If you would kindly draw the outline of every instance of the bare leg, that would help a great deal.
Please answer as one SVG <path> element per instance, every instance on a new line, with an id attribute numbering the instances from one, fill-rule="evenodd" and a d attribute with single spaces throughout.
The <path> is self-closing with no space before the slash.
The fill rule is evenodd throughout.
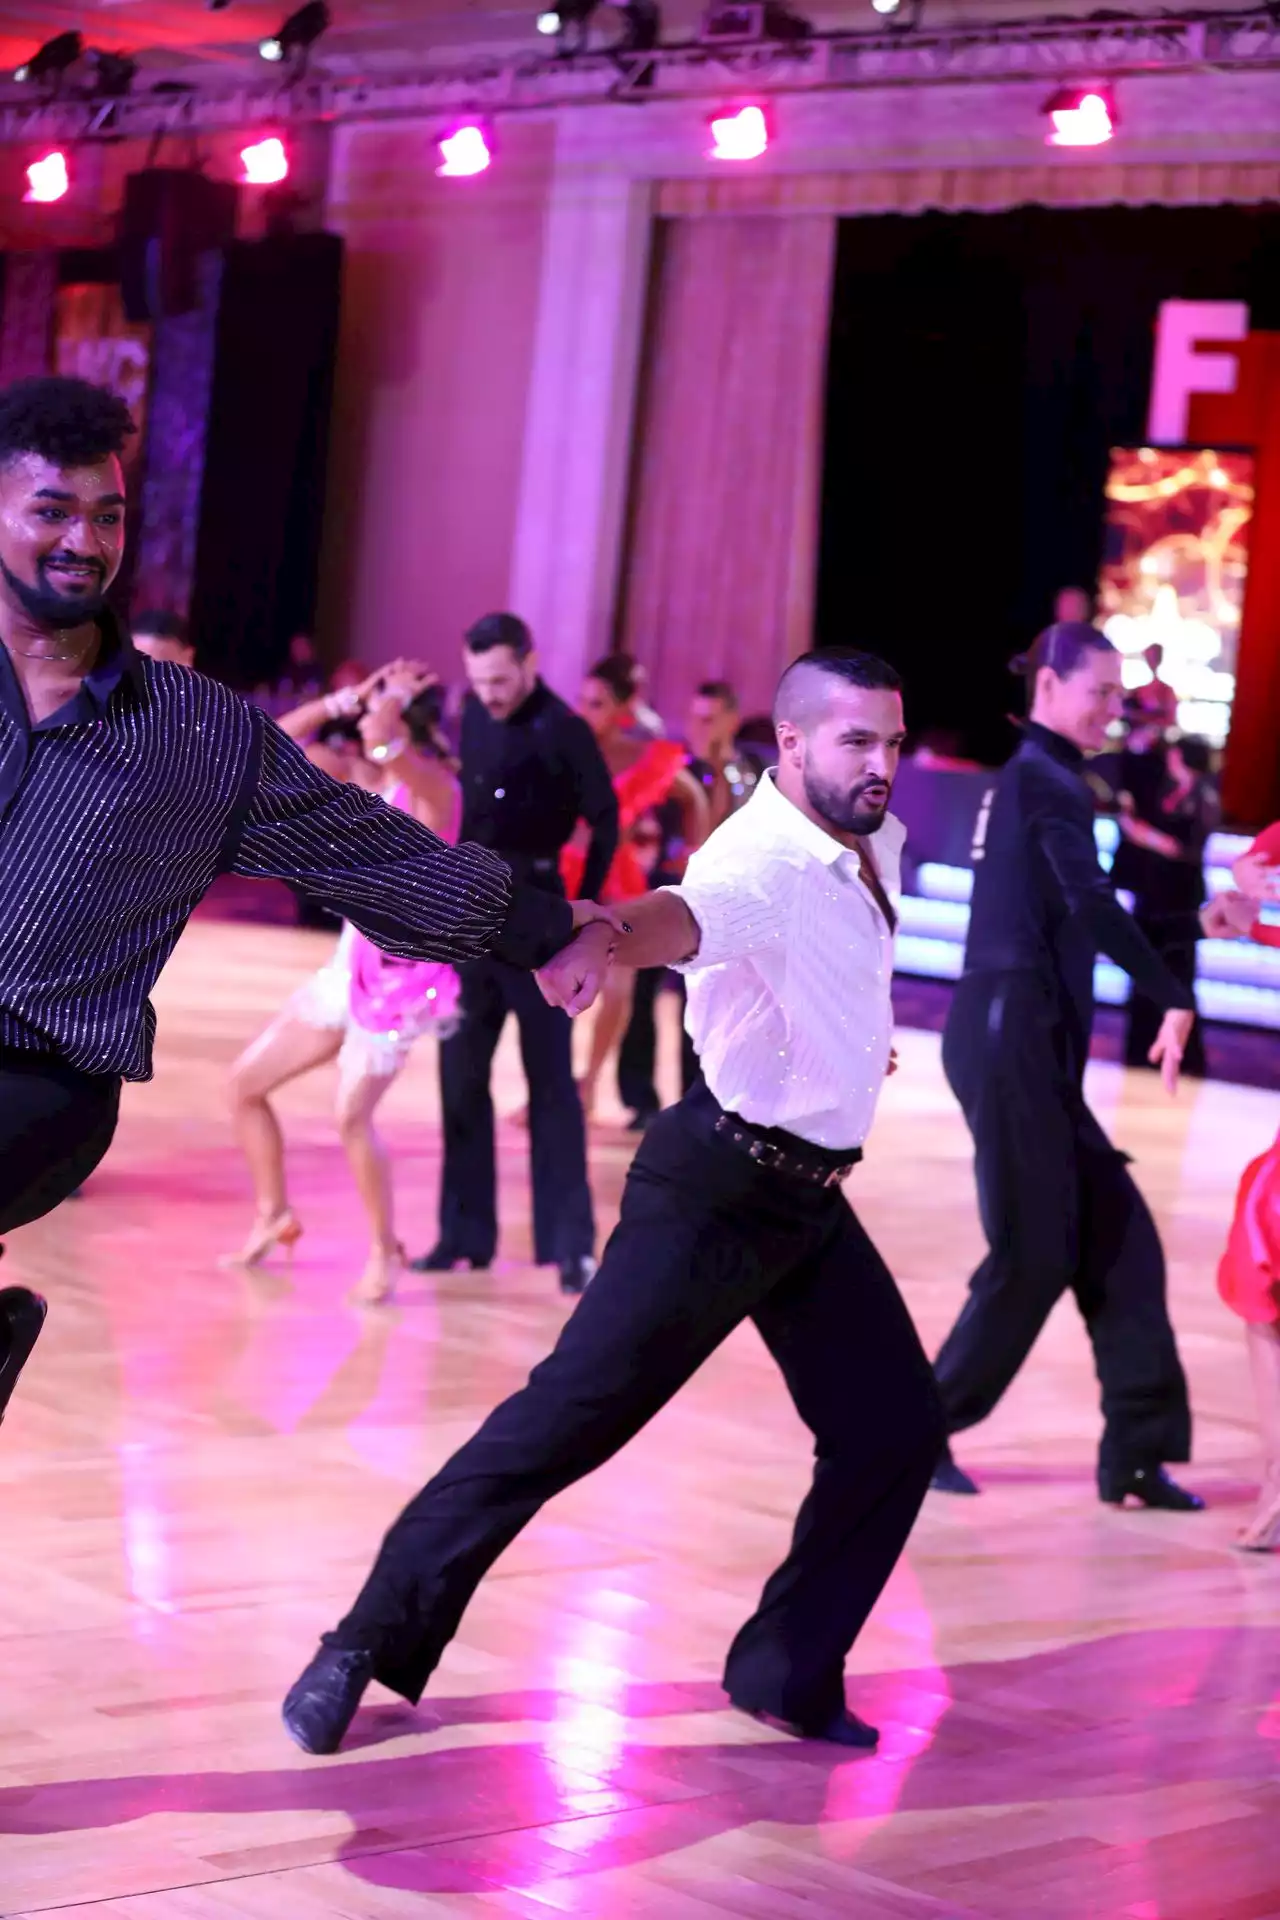
<path id="1" fill-rule="evenodd" d="M 634 995 L 635 969 L 615 965 L 610 969 L 598 1002 L 592 1033 L 587 1071 L 580 1085 L 584 1113 L 588 1119 L 592 1117 L 601 1076 L 611 1057 L 617 1050 L 630 1019 Z"/>
<path id="2" fill-rule="evenodd" d="M 230 1086 L 235 1134 L 248 1163 L 256 1201 L 255 1224 L 238 1259 L 247 1264 L 257 1264 L 275 1244 L 292 1244 L 300 1231 L 289 1207 L 285 1180 L 283 1135 L 268 1096 L 284 1083 L 334 1058 L 343 1039 L 340 1030 L 313 1027 L 286 1014 L 269 1026 L 242 1054 L 232 1069 Z"/>
<path id="3" fill-rule="evenodd" d="M 390 1164 L 386 1149 L 373 1124 L 375 1111 L 395 1076 L 364 1073 L 341 1085 L 337 1108 L 337 1119 L 340 1136 L 371 1226 L 371 1243 L 367 1265 L 353 1295 L 359 1300 L 376 1303 L 388 1298 L 393 1289 L 395 1271 L 403 1256 L 395 1234 L 393 1190 Z"/>
<path id="4" fill-rule="evenodd" d="M 1239 1546 L 1258 1551 L 1280 1548 L 1280 1323 L 1262 1324 L 1248 1323 L 1246 1333 L 1263 1447 L 1263 1480 L 1258 1507 L 1239 1539 Z"/>

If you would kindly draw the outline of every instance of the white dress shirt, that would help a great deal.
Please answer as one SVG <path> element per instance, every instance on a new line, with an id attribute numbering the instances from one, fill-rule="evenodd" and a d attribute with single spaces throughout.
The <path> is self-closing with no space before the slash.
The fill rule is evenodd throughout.
<path id="1" fill-rule="evenodd" d="M 709 1088 L 722 1107 L 756 1126 L 781 1128 L 815 1145 L 835 1149 L 862 1145 L 870 1128 L 891 1051 L 893 936 L 860 874 L 859 856 L 812 822 L 780 794 L 769 771 L 744 807 L 726 819 L 691 858 L 678 892 L 698 924 L 702 937 L 697 955 L 680 969 L 688 975 L 687 1024 Z M 867 844 L 885 893 L 897 908 L 904 826 L 890 814 Z"/>

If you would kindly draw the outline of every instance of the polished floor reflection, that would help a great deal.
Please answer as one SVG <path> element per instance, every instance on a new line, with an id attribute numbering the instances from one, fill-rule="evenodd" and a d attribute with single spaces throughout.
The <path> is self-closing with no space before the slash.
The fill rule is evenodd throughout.
<path id="1" fill-rule="evenodd" d="M 4 1271 L 49 1293 L 51 1320 L 1 1434 L 0 1910 L 11 1919 L 70 1911 L 117 1920 L 388 1920 L 427 1915 L 898 1920 L 1263 1920 L 1280 1915 L 1280 1562 L 1232 1551 L 1255 1484 L 1253 1418 L 1239 1329 L 1217 1305 L 1212 1279 L 1240 1167 L 1275 1134 L 1273 1095 L 1211 1084 L 1166 1107 L 1154 1086 L 1099 1069 L 1094 1095 L 1157 1209 L 1170 1252 L 1173 1305 L 1198 1417 L 1193 1483 L 1212 1503 L 1198 1517 L 1111 1512 L 1094 1500 L 1095 1389 L 1082 1332 L 1065 1305 L 1000 1413 L 959 1452 L 986 1487 L 976 1502 L 931 1497 L 908 1553 L 854 1657 L 850 1702 L 885 1729 L 879 1756 L 860 1760 L 788 1741 L 728 1712 L 716 1682 L 724 1647 L 781 1548 L 807 1473 L 807 1441 L 754 1334 L 740 1333 L 624 1456 L 552 1505 L 496 1567 L 419 1711 L 372 1691 L 346 1753 L 308 1762 L 280 1732 L 277 1703 L 318 1633 L 346 1603 L 400 1501 L 546 1349 L 565 1313 L 551 1274 L 530 1269 L 524 1134 L 502 1127 L 503 1255 L 493 1275 L 408 1278 L 390 1310 L 346 1304 L 365 1249 L 321 1074 L 283 1096 L 303 1238 L 294 1261 L 247 1275 L 218 1267 L 247 1222 L 246 1184 L 223 1119 L 221 1081 L 232 1053 L 326 950 L 321 936 L 202 921 L 191 928 L 160 987 L 161 1045 L 156 1083 L 128 1091 L 118 1144 L 84 1199 L 11 1238 Z M 978 1246 L 967 1139 L 941 1079 L 935 1037 L 907 1033 L 871 1150 L 851 1189 L 932 1345 L 950 1321 Z M 430 1242 L 439 1165 L 434 1062 L 425 1047 L 385 1108 L 410 1247 Z M 631 1144 L 608 1123 L 592 1139 L 601 1220 L 611 1219 Z M 503 1041 L 499 1108 L 523 1103 L 514 1048 Z"/>

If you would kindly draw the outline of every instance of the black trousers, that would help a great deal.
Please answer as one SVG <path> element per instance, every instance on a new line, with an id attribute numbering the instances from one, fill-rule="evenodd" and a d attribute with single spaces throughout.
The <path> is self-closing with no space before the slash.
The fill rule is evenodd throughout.
<path id="1" fill-rule="evenodd" d="M 907 1310 L 886 1267 L 839 1191 L 808 1188 L 766 1172 L 714 1134 L 717 1104 L 701 1087 L 649 1128 L 627 1179 L 619 1222 L 598 1272 L 550 1355 L 408 1506 L 389 1532 L 363 1592 L 328 1644 L 371 1651 L 379 1680 L 412 1701 L 419 1697 L 483 1574 L 547 1500 L 609 1459 L 650 1420 L 742 1320 L 753 1317 L 816 1441 L 814 1480 L 796 1521 L 791 1548 L 729 1652 L 724 1683 L 738 1704 L 804 1724 L 824 1722 L 843 1706 L 843 1660 L 901 1553 L 927 1487 L 943 1430 L 931 1373 Z"/>
<path id="2" fill-rule="evenodd" d="M 1167 915 L 1162 911 L 1148 918 L 1143 915 L 1142 900 L 1137 901 L 1135 911 L 1137 924 L 1156 948 L 1175 977 L 1188 987 L 1194 988 L 1197 956 L 1195 944 L 1184 940 L 1169 942 L 1166 929 Z M 1128 1066 L 1150 1068 L 1148 1053 L 1155 1040 L 1163 1018 L 1163 1010 L 1135 988 L 1130 999 L 1126 1028 L 1125 1061 Z M 1205 1077 L 1207 1063 L 1202 1023 L 1198 1020 L 1192 1030 L 1182 1062 L 1182 1073 L 1189 1077 Z"/>
<path id="3" fill-rule="evenodd" d="M 485 958 L 461 967 L 461 1025 L 439 1048 L 444 1140 L 444 1161 L 440 1208 L 440 1238 L 457 1256 L 488 1264 L 497 1246 L 495 1137 L 491 1085 L 492 1059 L 508 1012 L 516 1015 L 523 1063 L 528 1084 L 535 1258 L 539 1264 L 560 1264 L 590 1256 L 594 1247 L 594 1219 L 587 1177 L 585 1129 L 582 1107 L 572 1072 L 571 1023 L 565 1012 L 547 1005 L 532 974 Z"/>
<path id="4" fill-rule="evenodd" d="M 934 1363 L 950 1434 L 974 1426 L 991 1412 L 1021 1367 L 1058 1298 L 1071 1289 L 1092 1343 L 1104 1417 L 1099 1466 L 1114 1469 L 1190 1458 L 1191 1424 L 1187 1387 L 1167 1312 L 1165 1263 L 1157 1229 L 1121 1154 L 1111 1144 L 1087 1106 L 1047 989 L 1035 974 L 969 976 L 959 983 L 944 1035 L 943 1064 L 974 1139 L 979 1208 L 990 1251 L 971 1278 L 968 1300 Z"/>
<path id="5" fill-rule="evenodd" d="M 668 976 L 668 969 L 658 968 L 640 970 L 636 976 L 632 1013 L 619 1050 L 617 1072 L 619 1095 L 623 1105 L 646 1117 L 656 1113 L 661 1104 L 656 1085 L 657 1032 L 656 1025 L 656 999 Z M 691 1038 L 682 1023 L 681 1080 L 682 1093 L 688 1093 L 699 1078 L 699 1063 Z M 678 981 L 680 1004 L 683 1010 L 685 996 L 683 981 Z"/>
<path id="6" fill-rule="evenodd" d="M 121 1086 L 118 1078 L 84 1075 L 57 1060 L 0 1049 L 0 1233 L 34 1221 L 52 1210 L 89 1176 L 105 1154 L 115 1131 Z"/>

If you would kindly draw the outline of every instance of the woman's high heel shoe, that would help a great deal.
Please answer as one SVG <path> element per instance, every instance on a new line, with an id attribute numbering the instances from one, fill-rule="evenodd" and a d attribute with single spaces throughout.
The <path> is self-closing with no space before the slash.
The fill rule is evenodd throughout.
<path id="1" fill-rule="evenodd" d="M 225 1268 L 239 1267 L 255 1268 L 261 1265 L 276 1247 L 284 1249 L 291 1265 L 296 1244 L 303 1234 L 303 1228 L 292 1208 L 286 1207 L 274 1216 L 257 1219 L 243 1248 L 236 1254 L 226 1256 L 218 1263 Z"/>
<path id="2" fill-rule="evenodd" d="M 1272 1552 L 1280 1550 L 1280 1485 L 1272 1482 L 1265 1487 L 1254 1515 L 1242 1531 L 1234 1544 L 1242 1551 L 1257 1552 Z"/>
<path id="3" fill-rule="evenodd" d="M 394 1293 L 396 1276 L 399 1270 L 407 1265 L 406 1251 L 402 1243 L 398 1242 L 392 1248 L 375 1248 L 371 1250 L 364 1272 L 352 1292 L 351 1299 L 356 1303 L 373 1305 L 386 1303 Z"/>

